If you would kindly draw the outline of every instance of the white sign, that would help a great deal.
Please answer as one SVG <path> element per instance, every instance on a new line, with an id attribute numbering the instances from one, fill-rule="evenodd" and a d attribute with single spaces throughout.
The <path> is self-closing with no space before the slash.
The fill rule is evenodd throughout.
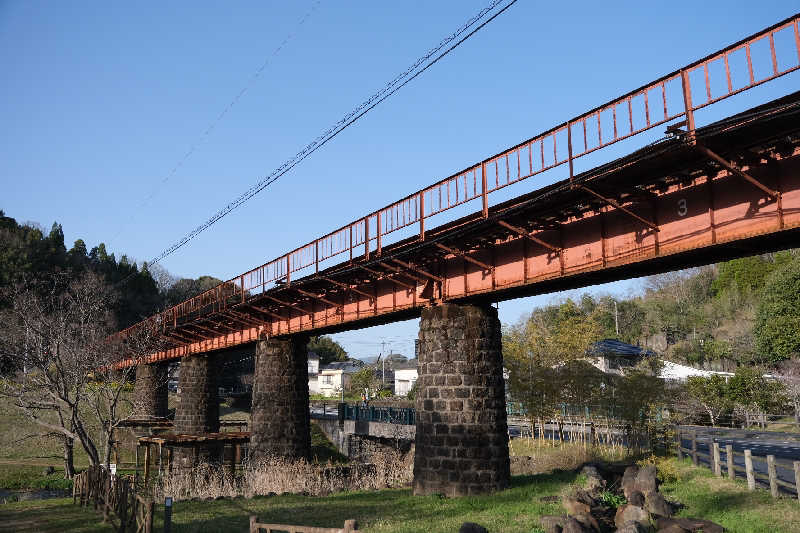
<path id="1" fill-rule="evenodd" d="M 109 464 L 110 473 L 113 475 L 115 475 L 116 474 L 117 466 L 115 463 L 110 463 L 112 464 Z"/>

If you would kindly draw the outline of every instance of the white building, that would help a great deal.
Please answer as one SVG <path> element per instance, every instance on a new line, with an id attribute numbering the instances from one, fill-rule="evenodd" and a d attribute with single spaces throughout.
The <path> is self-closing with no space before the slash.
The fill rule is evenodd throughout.
<path id="1" fill-rule="evenodd" d="M 314 352 L 308 352 L 308 378 L 309 394 L 319 394 L 318 378 L 319 370 L 319 356 Z"/>
<path id="2" fill-rule="evenodd" d="M 688 377 L 698 376 L 706 378 L 715 375 L 719 375 L 724 377 L 726 381 L 735 374 L 727 372 L 704 370 L 664 360 L 662 360 L 662 368 L 660 372 L 659 377 L 665 380 L 681 382 L 685 382 Z"/>
<path id="3" fill-rule="evenodd" d="M 417 359 L 412 359 L 406 362 L 398 363 L 394 365 L 394 394 L 397 396 L 406 396 L 413 387 L 416 382 L 418 377 L 417 364 Z"/>
<path id="4" fill-rule="evenodd" d="M 322 366 L 317 377 L 318 382 L 317 385 L 319 393 L 327 397 L 334 397 L 340 395 L 341 392 L 349 388 L 352 374 L 358 371 L 359 367 L 349 362 L 336 362 Z"/>

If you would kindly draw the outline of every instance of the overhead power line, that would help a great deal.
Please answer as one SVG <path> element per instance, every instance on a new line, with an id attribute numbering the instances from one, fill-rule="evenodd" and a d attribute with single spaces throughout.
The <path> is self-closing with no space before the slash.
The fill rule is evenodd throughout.
<path id="1" fill-rule="evenodd" d="M 505 0 L 492 0 L 490 3 L 449 36 L 445 37 L 441 42 L 418 59 L 406 70 L 387 83 L 385 87 L 375 93 L 329 128 L 301 150 L 220 210 L 199 226 L 151 260 L 150 264 L 157 263 L 184 246 L 195 237 L 207 229 L 235 209 L 239 207 L 285 174 L 348 127 L 356 122 L 371 110 L 443 58 L 518 1 L 512 0 L 476 27 L 474 27 L 499 6 Z"/>
<path id="2" fill-rule="evenodd" d="M 217 126 L 255 83 L 272 61 L 290 41 L 318 7 L 322 0 L 315 0 L 293 29 L 263 62 L 259 68 L 253 73 L 245 85 L 201 134 L 172 168 L 155 186 L 139 205 L 137 210 L 143 208 L 156 196 L 159 191 L 177 172 L 205 141 Z M 113 242 L 124 230 L 127 225 L 134 219 L 135 213 L 127 220 L 109 242 Z"/>

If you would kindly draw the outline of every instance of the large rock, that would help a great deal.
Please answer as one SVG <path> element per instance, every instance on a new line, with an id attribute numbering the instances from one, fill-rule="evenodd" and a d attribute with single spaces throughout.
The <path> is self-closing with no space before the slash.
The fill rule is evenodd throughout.
<path id="1" fill-rule="evenodd" d="M 720 525 L 710 521 L 700 519 L 688 518 L 680 518 L 674 517 L 672 518 L 659 518 L 656 523 L 658 530 L 665 529 L 674 525 L 676 525 L 690 532 L 702 531 L 704 533 L 722 533 L 726 530 Z"/>
<path id="2" fill-rule="evenodd" d="M 655 465 L 647 465 L 641 468 L 634 465 L 626 468 L 621 483 L 622 490 L 626 498 L 630 499 L 631 494 L 637 490 L 646 496 L 658 490 L 657 471 Z"/>
<path id="3" fill-rule="evenodd" d="M 542 527 L 546 533 L 562 533 L 563 527 L 567 521 L 569 517 L 565 516 L 543 515 L 545 516 L 541 516 L 539 520 Z"/>
<path id="4" fill-rule="evenodd" d="M 562 533 L 592 533 L 592 529 L 586 527 L 574 518 L 569 518 L 565 523 L 562 530 Z"/>
<path id="5" fill-rule="evenodd" d="M 586 488 L 591 492 L 598 492 L 604 489 L 606 485 L 606 482 L 596 466 L 592 465 L 586 465 L 581 470 L 581 474 L 585 475 L 587 478 Z"/>
<path id="6" fill-rule="evenodd" d="M 600 532 L 600 527 L 598 521 L 590 514 L 578 514 L 572 517 L 582 525 L 586 529 L 594 531 L 598 533 Z"/>
<path id="7" fill-rule="evenodd" d="M 636 476 L 635 484 L 638 490 L 646 496 L 652 493 L 657 492 L 658 488 L 657 470 L 655 465 L 645 465 L 644 467 L 640 468 Z"/>
<path id="8" fill-rule="evenodd" d="M 629 522 L 616 530 L 616 533 L 649 533 L 652 529 L 648 526 L 646 526 L 639 522 Z"/>
<path id="9" fill-rule="evenodd" d="M 570 495 L 565 495 L 562 499 L 562 505 L 569 515 L 573 516 L 581 514 L 591 514 L 591 505 L 579 500 L 576 496 Z"/>
<path id="10" fill-rule="evenodd" d="M 458 533 L 488 533 L 488 530 L 484 527 L 478 524 L 470 522 L 464 522 L 461 526 Z"/>
<path id="11" fill-rule="evenodd" d="M 569 516 L 559 515 L 542 515 L 539 519 L 541 525 L 546 533 L 561 533 L 564 525 L 569 520 Z"/>
<path id="12" fill-rule="evenodd" d="M 617 528 L 621 528 L 622 527 L 630 522 L 638 522 L 648 527 L 650 523 L 649 514 L 641 507 L 630 504 L 625 504 L 618 508 L 614 521 Z"/>
<path id="13" fill-rule="evenodd" d="M 638 490 L 636 487 L 636 478 L 639 471 L 638 466 L 633 465 L 626 468 L 623 475 L 621 482 L 621 487 L 627 500 L 630 496 L 634 491 Z"/>
<path id="14" fill-rule="evenodd" d="M 628 503 L 635 506 L 645 508 L 646 497 L 639 491 L 637 490 L 632 492 L 628 498 Z"/>
<path id="15" fill-rule="evenodd" d="M 652 515 L 659 517 L 671 517 L 674 513 L 672 505 L 666 501 L 662 494 L 657 492 L 652 492 L 646 498 L 646 502 L 645 509 Z"/>
<path id="16" fill-rule="evenodd" d="M 658 529 L 656 533 L 689 533 L 687 530 L 676 524 L 671 525 L 666 527 L 667 528 Z"/>

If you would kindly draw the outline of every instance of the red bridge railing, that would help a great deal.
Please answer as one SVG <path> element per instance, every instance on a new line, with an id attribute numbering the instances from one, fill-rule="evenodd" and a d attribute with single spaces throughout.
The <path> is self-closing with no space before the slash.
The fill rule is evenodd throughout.
<path id="1" fill-rule="evenodd" d="M 488 195 L 512 184 L 568 163 L 572 178 L 574 160 L 681 117 L 691 136 L 695 128 L 694 112 L 727 98 L 800 69 L 800 13 L 772 26 L 550 129 L 515 146 L 469 167 L 290 252 L 240 275 L 177 305 L 150 319 L 166 325 L 176 325 L 179 319 L 209 308 L 222 309 L 259 291 L 264 292 L 272 282 L 290 283 L 296 272 L 305 271 L 304 275 L 319 271 L 321 263 L 334 258 L 380 255 L 387 236 L 402 229 L 417 225 L 420 239 L 425 239 L 425 220 L 481 197 L 484 217 L 488 214 Z"/>

